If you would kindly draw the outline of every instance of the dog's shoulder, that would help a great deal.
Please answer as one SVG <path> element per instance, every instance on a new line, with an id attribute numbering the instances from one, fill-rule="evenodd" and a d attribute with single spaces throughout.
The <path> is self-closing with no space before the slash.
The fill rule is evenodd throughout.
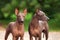
<path id="1" fill-rule="evenodd" d="M 7 25 L 12 26 L 16 25 L 15 24 L 15 22 L 11 22 Z"/>
<path id="2" fill-rule="evenodd" d="M 15 22 L 11 22 L 8 24 L 15 24 Z"/>

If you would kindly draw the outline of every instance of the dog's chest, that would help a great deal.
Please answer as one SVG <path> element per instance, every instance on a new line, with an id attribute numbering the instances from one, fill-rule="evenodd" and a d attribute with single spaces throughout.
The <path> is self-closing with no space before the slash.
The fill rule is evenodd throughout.
<path id="1" fill-rule="evenodd" d="M 24 26 L 22 25 L 18 25 L 20 26 L 14 26 L 12 30 L 12 34 L 16 35 L 20 35 L 24 34 Z"/>

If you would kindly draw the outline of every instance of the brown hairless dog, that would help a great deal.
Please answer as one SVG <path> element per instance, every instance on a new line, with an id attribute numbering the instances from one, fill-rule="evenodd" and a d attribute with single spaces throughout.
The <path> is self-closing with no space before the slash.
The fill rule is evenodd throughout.
<path id="1" fill-rule="evenodd" d="M 38 40 L 41 40 L 41 34 L 42 32 L 45 33 L 46 37 L 46 40 L 48 39 L 48 27 L 47 20 L 48 20 L 47 16 L 46 16 L 38 10 L 37 10 L 31 21 L 29 25 L 29 29 L 28 29 L 30 37 L 30 40 L 33 40 L 33 37 L 35 37 L 35 40 L 37 40 L 38 37 Z"/>
<path id="2" fill-rule="evenodd" d="M 43 33 L 45 34 L 46 40 L 48 40 L 48 28 L 49 30 L 48 21 L 49 19 L 43 11 L 39 10 L 40 11 L 36 12 L 40 14 L 40 18 L 39 22 L 40 26 L 42 26 L 43 29 L 42 30 Z M 43 36 L 44 38 L 44 35 Z"/>
<path id="3" fill-rule="evenodd" d="M 17 17 L 17 20 L 14 22 L 10 22 L 6 30 L 5 39 L 6 40 L 7 40 L 9 34 L 12 33 L 13 39 L 14 40 L 18 40 L 19 36 L 20 38 L 20 40 L 23 40 L 24 32 L 24 18 L 27 12 L 27 8 L 26 10 L 25 8 L 23 13 L 19 13 L 19 9 L 17 8 L 15 8 L 15 13 Z"/>

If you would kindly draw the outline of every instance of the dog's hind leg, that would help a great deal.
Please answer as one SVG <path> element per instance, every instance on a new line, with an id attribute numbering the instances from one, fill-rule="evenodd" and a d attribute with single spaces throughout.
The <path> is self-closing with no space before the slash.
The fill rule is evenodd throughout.
<path id="1" fill-rule="evenodd" d="M 41 34 L 40 32 L 38 39 L 39 40 L 41 40 Z"/>
<path id="2" fill-rule="evenodd" d="M 18 40 L 18 37 L 13 36 L 13 40 Z"/>
<path id="3" fill-rule="evenodd" d="M 44 30 L 43 32 L 45 35 L 46 40 L 48 40 L 48 30 Z"/>
<path id="4" fill-rule="evenodd" d="M 46 40 L 48 40 L 48 32 L 47 31 L 45 32 Z"/>
<path id="5" fill-rule="evenodd" d="M 30 40 L 33 40 L 33 38 L 30 34 Z"/>
<path id="6" fill-rule="evenodd" d="M 37 40 L 37 37 L 35 37 L 35 40 Z"/>
<path id="7" fill-rule="evenodd" d="M 10 30 L 11 29 L 7 28 L 5 36 L 5 40 L 7 40 L 9 33 L 10 35 Z"/>
<path id="8" fill-rule="evenodd" d="M 20 40 L 23 40 L 23 37 L 21 37 Z"/>
<path id="9" fill-rule="evenodd" d="M 38 40 L 41 40 L 41 36 L 40 37 L 39 35 Z"/>

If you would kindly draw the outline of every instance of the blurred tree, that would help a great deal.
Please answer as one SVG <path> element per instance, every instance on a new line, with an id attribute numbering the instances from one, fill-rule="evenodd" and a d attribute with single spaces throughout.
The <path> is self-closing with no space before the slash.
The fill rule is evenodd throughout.
<path id="1" fill-rule="evenodd" d="M 37 0 L 41 5 L 42 10 L 47 13 L 50 18 L 54 18 L 54 14 L 58 13 L 60 9 L 59 7 L 60 5 L 60 0 Z"/>
<path id="2" fill-rule="evenodd" d="M 0 0 L 0 18 L 3 18 L 1 19 L 6 18 L 12 18 L 10 17 L 14 12 L 14 8 L 17 6 L 21 7 L 20 8 L 20 10 L 22 10 L 26 7 L 28 10 L 28 12 L 34 12 L 36 8 L 41 8 L 50 18 L 54 18 L 54 14 L 58 13 L 59 12 L 60 14 L 60 0 Z"/>
<path id="3" fill-rule="evenodd" d="M 4 14 L 1 9 L 6 5 L 6 4 L 11 2 L 11 0 L 0 0 L 0 19 L 4 19 L 4 17 L 5 19 Z"/>

